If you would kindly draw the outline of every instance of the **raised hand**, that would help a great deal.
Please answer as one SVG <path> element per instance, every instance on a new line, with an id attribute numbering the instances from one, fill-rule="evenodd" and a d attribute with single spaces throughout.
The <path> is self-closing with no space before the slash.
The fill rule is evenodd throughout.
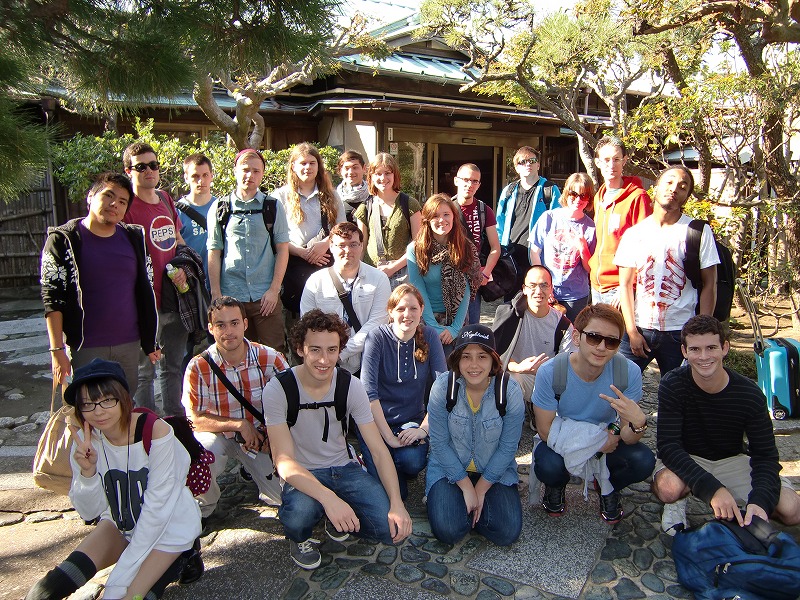
<path id="1" fill-rule="evenodd" d="M 74 425 L 70 424 L 69 427 L 72 437 L 76 444 L 76 448 L 74 457 L 81 470 L 81 475 L 87 478 L 92 477 L 96 474 L 96 467 L 98 456 L 91 442 L 91 426 L 85 421 L 83 425 L 83 440 L 78 436 L 79 428 Z"/>

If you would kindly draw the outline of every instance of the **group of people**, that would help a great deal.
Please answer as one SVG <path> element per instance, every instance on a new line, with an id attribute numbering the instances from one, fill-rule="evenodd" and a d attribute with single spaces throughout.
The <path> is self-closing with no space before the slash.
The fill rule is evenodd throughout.
<path id="1" fill-rule="evenodd" d="M 676 166 L 660 174 L 652 203 L 637 178 L 622 177 L 627 154 L 621 140 L 606 136 L 597 146 L 595 161 L 606 182 L 596 192 L 585 173 L 568 177 L 563 193 L 539 174 L 539 152 L 523 146 L 512 159 L 520 179 L 503 189 L 496 214 L 475 196 L 481 182 L 478 166 L 463 164 L 455 175 L 456 196 L 435 194 L 423 204 L 403 193 L 396 157 L 381 152 L 367 165 L 358 152 L 346 151 L 338 163 L 343 182 L 334 189 L 316 147 L 300 143 L 290 155 L 286 185 L 266 196 L 260 189 L 266 164 L 257 150 L 245 149 L 235 157 L 236 190 L 218 199 L 212 195 L 213 166 L 206 156 L 193 154 L 183 163 L 189 194 L 177 202 L 158 188 L 159 162 L 152 147 L 135 142 L 123 156 L 126 175 L 103 174 L 88 192 L 88 215 L 51 230 L 42 255 L 42 288 L 55 378 L 62 382 L 75 369 L 64 399 L 76 408 L 71 499 L 84 519 L 101 521 L 79 547 L 29 591 L 28 600 L 66 597 L 101 569 L 116 562 L 106 588 L 105 598 L 158 598 L 170 581 L 195 579 L 185 571 L 197 554 L 201 520 L 212 515 L 221 495 L 217 480 L 231 457 L 239 461 L 264 502 L 277 507 L 295 563 L 310 570 L 322 564 L 312 531 L 321 520 L 327 537 L 340 541 L 353 534 L 396 545 L 411 534 L 407 484 L 426 469 L 425 493 L 430 526 L 437 539 L 453 544 L 473 529 L 497 545 L 512 545 L 522 530 L 516 454 L 526 419 L 535 429 L 530 491 L 554 517 L 566 511 L 566 486 L 573 474 L 598 491 L 601 517 L 612 525 L 624 516 L 620 490 L 653 475 L 653 491 L 665 504 L 662 527 L 671 534 L 685 522 L 685 498 L 691 493 L 710 504 L 717 517 L 748 523 L 753 514 L 800 523 L 800 498 L 779 475 L 780 466 L 765 401 L 756 385 L 721 365 L 729 344 L 725 327 L 713 318 L 716 254 L 711 229 L 704 228 L 700 246 L 701 292 L 684 275 L 688 218 L 680 211 L 694 188 L 690 171 Z M 188 416 L 198 441 L 214 455 L 208 489 L 194 497 L 184 484 L 190 457 L 167 424 L 158 420 L 148 435 L 144 408 L 154 409 L 154 364 L 159 361 L 164 414 Z M 519 286 L 498 306 L 492 327 L 480 324 L 480 288 L 491 280 L 499 260 L 515 262 Z M 641 441 L 649 422 L 641 407 L 642 371 L 653 358 L 660 368 L 657 457 Z M 214 342 L 195 356 L 200 332 Z M 348 443 L 349 432 L 356 436 L 361 455 Z"/>

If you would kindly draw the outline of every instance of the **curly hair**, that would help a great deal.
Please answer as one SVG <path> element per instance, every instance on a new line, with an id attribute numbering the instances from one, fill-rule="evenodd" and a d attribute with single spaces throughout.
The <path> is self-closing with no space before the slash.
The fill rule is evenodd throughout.
<path id="1" fill-rule="evenodd" d="M 305 142 L 295 146 L 290 155 L 287 168 L 287 185 L 291 188 L 287 197 L 289 206 L 288 218 L 298 224 L 304 221 L 305 217 L 300 206 L 300 197 L 299 193 L 300 181 L 293 169 L 293 165 L 297 160 L 310 156 L 317 160 L 317 173 L 315 181 L 318 190 L 321 213 L 325 215 L 329 224 L 335 224 L 337 215 L 336 196 L 330 177 L 325 168 L 323 160 L 317 148 L 311 144 Z"/>
<path id="2" fill-rule="evenodd" d="M 411 284 L 406 283 L 397 286 L 392 292 L 387 303 L 387 312 L 391 313 L 406 295 L 412 295 L 417 301 L 420 307 L 420 317 L 424 306 L 424 301 L 422 296 L 418 289 Z M 414 337 L 416 349 L 413 357 L 418 361 L 422 363 L 427 361 L 429 354 L 429 345 L 424 335 L 424 324 L 421 318 L 417 326 Z M 389 319 L 391 323 L 391 314 L 390 314 Z"/>
<path id="3" fill-rule="evenodd" d="M 372 184 L 372 177 L 377 169 L 383 167 L 392 171 L 393 177 L 392 189 L 396 192 L 401 191 L 401 175 L 398 161 L 393 155 L 386 153 L 378 153 L 369 164 L 366 177 L 367 182 L 370 194 L 374 196 L 378 194 L 378 189 Z"/>
<path id="4" fill-rule="evenodd" d="M 701 314 L 692 317 L 686 322 L 681 331 L 681 346 L 687 347 L 687 335 L 693 335 L 714 334 L 718 336 L 720 341 L 721 346 L 730 339 L 730 331 L 726 323 L 721 322 L 712 316 Z"/>
<path id="5" fill-rule="evenodd" d="M 447 194 L 440 193 L 432 196 L 426 201 L 421 210 L 421 224 L 419 233 L 414 243 L 414 250 L 420 274 L 425 275 L 430 267 L 431 250 L 434 239 L 433 232 L 430 226 L 431 221 L 436 217 L 436 212 L 442 204 L 446 204 L 451 210 L 453 223 L 448 238 L 448 244 L 451 262 L 458 271 L 465 272 L 469 269 L 473 257 L 472 242 L 466 235 L 465 229 L 460 222 L 460 209 L 457 205 Z"/>
<path id="6" fill-rule="evenodd" d="M 295 351 L 302 350 L 305 340 L 308 331 L 337 333 L 340 341 L 339 345 L 340 351 L 344 349 L 349 339 L 349 332 L 350 328 L 344 320 L 334 313 L 326 313 L 319 309 L 312 309 L 301 317 L 292 328 L 289 335 L 289 344 Z"/>

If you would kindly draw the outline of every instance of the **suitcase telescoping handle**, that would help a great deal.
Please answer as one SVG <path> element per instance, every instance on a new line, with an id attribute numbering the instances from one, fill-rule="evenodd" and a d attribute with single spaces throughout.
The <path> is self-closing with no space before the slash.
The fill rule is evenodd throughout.
<path id="1" fill-rule="evenodd" d="M 764 340 L 757 314 L 754 305 L 750 296 L 748 287 L 745 281 L 740 278 L 736 278 L 736 286 L 743 304 L 751 322 L 754 335 L 754 350 L 759 356 L 763 356 L 764 350 Z"/>

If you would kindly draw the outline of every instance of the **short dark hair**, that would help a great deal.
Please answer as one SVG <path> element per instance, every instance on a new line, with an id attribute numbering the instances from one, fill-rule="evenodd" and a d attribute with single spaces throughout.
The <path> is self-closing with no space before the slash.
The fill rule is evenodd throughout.
<path id="1" fill-rule="evenodd" d="M 354 223 L 347 221 L 342 221 L 344 222 L 337 223 L 330 231 L 329 237 L 337 236 L 342 238 L 349 239 L 353 237 L 353 235 L 357 235 L 360 242 L 363 242 L 363 233 Z"/>
<path id="2" fill-rule="evenodd" d="M 157 153 L 151 145 L 143 142 L 134 142 L 125 148 L 122 159 L 124 168 L 126 169 L 130 169 L 132 164 L 132 157 L 150 152 L 157 155 Z"/>
<path id="3" fill-rule="evenodd" d="M 459 364 L 463 353 L 470 344 L 466 344 L 455 350 L 447 357 L 446 363 L 449 370 L 453 372 L 458 376 L 462 375 L 460 371 Z M 490 373 L 491 376 L 496 376 L 504 371 L 501 357 L 496 352 L 484 347 L 482 348 L 491 356 L 493 364 Z"/>
<path id="4" fill-rule="evenodd" d="M 701 335 L 710 333 L 719 336 L 721 346 L 730 339 L 730 331 L 726 324 L 709 315 L 702 314 L 691 317 L 685 324 L 681 330 L 681 345 L 686 348 L 688 335 Z"/>
<path id="5" fill-rule="evenodd" d="M 242 318 L 246 319 L 246 310 L 244 304 L 240 301 L 230 296 L 222 296 L 213 300 L 209 305 L 207 313 L 207 318 L 209 323 L 212 323 L 213 312 L 228 307 L 237 307 L 241 312 Z"/>
<path id="6" fill-rule="evenodd" d="M 583 332 L 591 319 L 596 318 L 606 321 L 618 327 L 620 339 L 625 334 L 625 322 L 622 313 L 617 309 L 608 304 L 599 303 L 587 306 L 579 312 L 575 319 L 574 326 L 577 331 Z"/>
<path id="7" fill-rule="evenodd" d="M 657 188 L 663 177 L 669 172 L 673 170 L 678 170 L 684 172 L 688 176 L 690 185 L 690 191 L 689 196 L 693 195 L 695 183 L 693 174 L 690 169 L 684 165 L 680 164 L 676 164 L 668 167 L 661 171 L 657 179 L 655 184 L 656 188 Z"/>
<path id="8" fill-rule="evenodd" d="M 337 333 L 340 341 L 340 351 L 344 349 L 349 339 L 349 330 L 350 328 L 344 320 L 334 313 L 326 313 L 319 309 L 312 309 L 301 317 L 292 328 L 289 335 L 289 343 L 291 348 L 296 351 L 302 348 L 308 331 L 329 332 Z"/>
<path id="9" fill-rule="evenodd" d="M 126 175 L 108 171 L 100 174 L 96 176 L 87 194 L 87 198 L 90 198 L 108 185 L 112 184 L 122 188 L 127 191 L 129 195 L 128 204 L 125 213 L 126 215 L 130 208 L 135 194 L 130 180 Z"/>
<path id="10" fill-rule="evenodd" d="M 614 135 L 604 135 L 597 143 L 595 147 L 594 154 L 595 158 L 599 158 L 599 151 L 606 146 L 612 146 L 621 150 L 623 157 L 628 155 L 627 149 L 623 141 L 618 137 Z"/>
<path id="11" fill-rule="evenodd" d="M 363 157 L 359 152 L 352 150 L 345 150 L 339 158 L 337 164 L 337 171 L 341 171 L 342 168 L 346 162 L 358 161 L 362 167 L 365 167 L 365 161 Z"/>
<path id="12" fill-rule="evenodd" d="M 551 285 L 552 285 L 553 278 L 553 274 L 551 270 L 546 266 L 542 264 L 537 264 L 539 265 L 532 265 L 528 270 L 526 273 L 526 277 L 529 272 L 535 269 L 537 269 L 545 271 L 548 275 L 550 279 Z"/>
<path id="13" fill-rule="evenodd" d="M 193 153 L 185 158 L 183 162 L 184 173 L 188 167 L 192 164 L 196 166 L 207 165 L 213 173 L 213 165 L 211 159 L 203 153 Z"/>
<path id="14" fill-rule="evenodd" d="M 85 419 L 83 414 L 80 408 L 84 397 L 91 402 L 98 402 L 102 399 L 108 397 L 113 397 L 118 399 L 121 410 L 121 415 L 119 425 L 120 431 L 125 431 L 129 428 L 133 407 L 133 401 L 129 392 L 124 385 L 112 377 L 88 381 L 78 389 L 76 396 L 76 406 L 75 415 L 79 423 L 83 426 Z"/>

